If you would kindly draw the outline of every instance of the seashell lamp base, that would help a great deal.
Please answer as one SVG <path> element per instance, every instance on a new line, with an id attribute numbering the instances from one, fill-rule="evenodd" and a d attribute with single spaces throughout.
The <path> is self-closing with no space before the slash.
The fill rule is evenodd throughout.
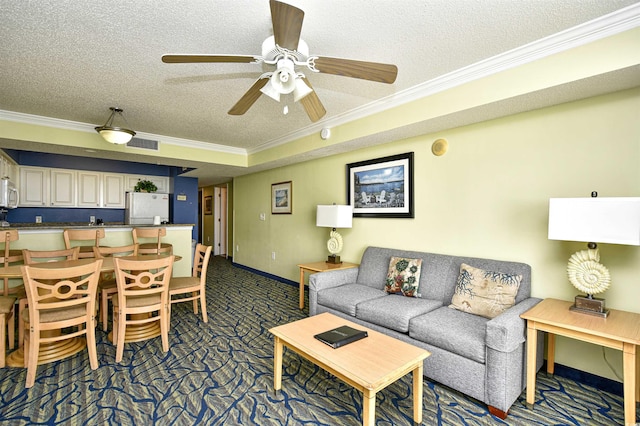
<path id="1" fill-rule="evenodd" d="M 570 307 L 570 311 L 578 312 L 601 317 L 606 318 L 609 314 L 609 310 L 605 309 L 605 299 L 600 298 L 596 298 L 592 296 L 575 296 L 575 301 L 574 305 Z"/>
<path id="2" fill-rule="evenodd" d="M 341 257 L 335 254 L 331 254 L 333 255 L 329 255 L 327 260 L 326 263 L 335 264 L 340 264 L 342 263 L 340 258 Z"/>

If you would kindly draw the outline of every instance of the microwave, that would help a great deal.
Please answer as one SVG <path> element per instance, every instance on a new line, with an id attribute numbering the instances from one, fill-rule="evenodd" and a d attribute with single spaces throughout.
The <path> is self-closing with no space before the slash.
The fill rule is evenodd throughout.
<path id="1" fill-rule="evenodd" d="M 8 177 L 3 177 L 0 181 L 0 208 L 9 209 L 17 208 L 19 201 L 19 195 L 14 183 L 10 181 Z"/>

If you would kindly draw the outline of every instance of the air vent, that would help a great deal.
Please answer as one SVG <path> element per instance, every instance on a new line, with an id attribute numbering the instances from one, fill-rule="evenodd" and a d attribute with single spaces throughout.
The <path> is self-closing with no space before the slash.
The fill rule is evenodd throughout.
<path id="1" fill-rule="evenodd" d="M 159 141 L 138 138 L 134 138 L 125 145 L 128 147 L 138 148 L 142 149 L 158 151 L 159 149 Z"/>

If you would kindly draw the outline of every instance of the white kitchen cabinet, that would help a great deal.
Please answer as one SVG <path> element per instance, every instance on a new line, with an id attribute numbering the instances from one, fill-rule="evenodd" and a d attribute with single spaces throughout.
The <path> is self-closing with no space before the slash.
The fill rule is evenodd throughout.
<path id="1" fill-rule="evenodd" d="M 33 167 L 20 167 L 20 177 L 18 186 L 20 195 L 20 206 L 46 207 L 49 203 L 49 169 Z"/>
<path id="2" fill-rule="evenodd" d="M 17 182 L 17 167 L 14 161 L 0 150 L 0 178 L 7 177 L 13 182 Z"/>
<path id="3" fill-rule="evenodd" d="M 153 181 L 158 188 L 158 193 L 168 193 L 169 187 L 169 178 L 160 176 L 134 175 L 88 171 L 81 171 L 42 167 L 20 166 L 18 187 L 20 194 L 20 206 L 41 207 L 61 207 L 68 208 L 72 207 L 93 208 L 125 208 L 125 191 L 133 191 L 138 181 L 143 179 Z"/>
<path id="4" fill-rule="evenodd" d="M 102 183 L 102 207 L 109 208 L 125 208 L 125 202 L 124 175 L 118 174 L 112 174 L 104 173 Z"/>
<path id="5" fill-rule="evenodd" d="M 60 169 L 51 169 L 50 185 L 51 187 L 50 206 L 54 207 L 76 207 L 76 171 Z"/>
<path id="6" fill-rule="evenodd" d="M 78 171 L 77 200 L 77 207 L 85 207 L 92 208 L 101 207 L 101 197 L 102 173 L 96 172 Z"/>
<path id="7" fill-rule="evenodd" d="M 130 192 L 134 191 L 135 187 L 139 180 L 148 180 L 154 183 L 157 187 L 157 193 L 169 193 L 169 177 L 158 176 L 136 175 L 127 175 L 126 191 Z"/>

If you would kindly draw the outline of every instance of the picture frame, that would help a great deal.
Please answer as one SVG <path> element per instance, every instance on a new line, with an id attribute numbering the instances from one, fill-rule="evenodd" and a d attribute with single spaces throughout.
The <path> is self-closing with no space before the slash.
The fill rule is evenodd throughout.
<path id="1" fill-rule="evenodd" d="M 292 181 L 288 181 L 286 182 L 281 182 L 272 184 L 271 189 L 271 214 L 292 214 Z"/>
<path id="2" fill-rule="evenodd" d="M 204 214 L 207 215 L 212 215 L 212 196 L 206 196 L 204 199 Z"/>
<path id="3" fill-rule="evenodd" d="M 414 218 L 413 152 L 401 154 L 352 163 L 346 165 L 347 177 L 347 203 L 353 207 L 353 217 L 392 218 Z"/>

